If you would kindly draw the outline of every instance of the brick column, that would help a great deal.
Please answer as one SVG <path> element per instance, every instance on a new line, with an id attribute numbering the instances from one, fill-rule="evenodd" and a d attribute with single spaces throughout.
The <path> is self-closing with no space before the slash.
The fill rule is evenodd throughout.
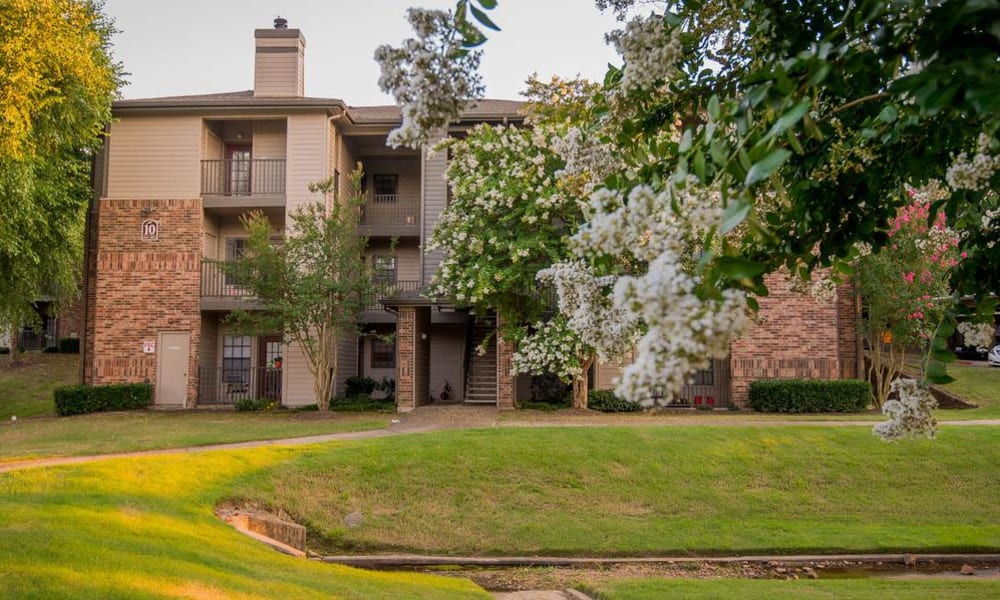
<path id="1" fill-rule="evenodd" d="M 398 412 L 408 412 L 417 406 L 415 378 L 416 368 L 416 307 L 400 307 L 398 313 L 396 331 L 396 400 Z"/>
<path id="2" fill-rule="evenodd" d="M 513 342 L 504 339 L 500 332 L 502 321 L 498 316 L 497 321 L 497 408 L 504 410 L 510 410 L 515 408 L 515 400 L 516 378 L 512 370 L 512 359 L 515 348 Z"/>

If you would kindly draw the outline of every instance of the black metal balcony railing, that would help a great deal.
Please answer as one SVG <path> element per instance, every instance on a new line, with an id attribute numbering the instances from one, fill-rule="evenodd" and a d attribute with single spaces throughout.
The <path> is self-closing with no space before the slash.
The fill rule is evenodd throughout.
<path id="1" fill-rule="evenodd" d="M 233 159 L 229 160 L 201 160 L 201 195 L 240 196 L 284 195 L 285 191 L 285 159 Z"/>
<path id="2" fill-rule="evenodd" d="M 228 273 L 223 269 L 224 261 L 206 259 L 202 260 L 201 280 L 201 296 L 219 298 L 251 298 L 252 294 L 246 287 L 241 284 L 238 274 Z"/>
<path id="3" fill-rule="evenodd" d="M 240 400 L 248 399 L 252 400 L 265 399 L 281 403 L 282 369 L 270 367 L 227 368 L 223 367 L 199 367 L 199 383 L 198 404 L 233 404 Z"/>
<path id="4" fill-rule="evenodd" d="M 360 221 L 361 226 L 377 232 L 383 230 L 395 232 L 404 232 L 410 230 L 417 233 L 420 223 L 420 199 L 416 196 L 408 196 L 392 194 L 368 195 L 361 208 Z"/>
<path id="5" fill-rule="evenodd" d="M 421 282 L 413 280 L 400 280 L 387 285 L 380 295 L 380 298 L 367 306 L 366 310 L 378 311 L 382 310 L 383 306 L 381 299 L 386 298 L 390 298 L 402 292 L 413 292 L 421 289 Z"/>

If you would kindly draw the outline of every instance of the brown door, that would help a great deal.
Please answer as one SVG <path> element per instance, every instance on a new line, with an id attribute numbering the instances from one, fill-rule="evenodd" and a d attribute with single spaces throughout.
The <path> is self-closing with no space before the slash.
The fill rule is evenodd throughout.
<path id="1" fill-rule="evenodd" d="M 251 147 L 247 145 L 226 145 L 226 195 L 251 195 Z"/>
<path id="2" fill-rule="evenodd" d="M 162 405 L 185 406 L 187 399 L 189 357 L 190 353 L 190 332 L 185 332 L 159 333 L 157 343 L 157 368 L 155 404 Z"/>
<path id="3" fill-rule="evenodd" d="M 257 355 L 258 387 L 258 397 L 267 398 L 281 403 L 281 389 L 283 369 L 283 346 L 281 336 L 277 335 L 259 337 L 259 343 Z"/>

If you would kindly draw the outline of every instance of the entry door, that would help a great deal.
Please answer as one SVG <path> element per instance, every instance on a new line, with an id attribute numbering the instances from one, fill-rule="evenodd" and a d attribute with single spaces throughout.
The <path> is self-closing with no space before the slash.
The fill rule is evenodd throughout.
<path id="1" fill-rule="evenodd" d="M 227 195 L 235 195 L 239 196 L 251 194 L 251 147 L 246 145 L 227 145 L 226 149 L 227 169 Z"/>
<path id="2" fill-rule="evenodd" d="M 158 337 L 157 358 L 157 381 L 155 399 L 155 405 L 185 405 L 187 398 L 189 357 L 190 351 L 190 332 L 176 332 L 174 333 L 160 333 Z"/>
<path id="3" fill-rule="evenodd" d="M 281 402 L 281 384 L 283 360 L 282 351 L 282 337 L 278 335 L 270 335 L 259 338 L 259 343 L 257 357 L 257 372 L 261 375 L 258 379 L 258 397 L 265 398 Z"/>

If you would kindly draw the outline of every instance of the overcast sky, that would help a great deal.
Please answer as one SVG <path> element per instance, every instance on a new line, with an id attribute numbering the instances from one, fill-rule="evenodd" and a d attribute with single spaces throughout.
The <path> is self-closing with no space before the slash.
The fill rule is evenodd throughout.
<path id="1" fill-rule="evenodd" d="M 423 0 L 107 0 L 105 9 L 121 32 L 114 37 L 114 54 L 129 74 L 123 96 L 130 98 L 246 90 L 253 86 L 253 29 L 270 28 L 276 15 L 289 20 L 289 26 L 301 29 L 306 38 L 306 95 L 339 98 L 353 105 L 392 104 L 392 99 L 377 89 L 378 68 L 372 57 L 375 47 L 386 42 L 396 46 L 411 33 L 405 18 L 405 8 L 414 5 L 436 8 L 454 7 L 454 0 Z M 603 34 L 617 26 L 613 16 L 598 12 L 592 0 L 502 0 L 491 16 L 504 31 L 492 34 L 481 65 L 488 98 L 516 99 L 527 76 L 536 71 L 545 78 L 553 74 L 602 79 L 607 62 L 617 62 L 617 54 L 603 42 Z"/>

